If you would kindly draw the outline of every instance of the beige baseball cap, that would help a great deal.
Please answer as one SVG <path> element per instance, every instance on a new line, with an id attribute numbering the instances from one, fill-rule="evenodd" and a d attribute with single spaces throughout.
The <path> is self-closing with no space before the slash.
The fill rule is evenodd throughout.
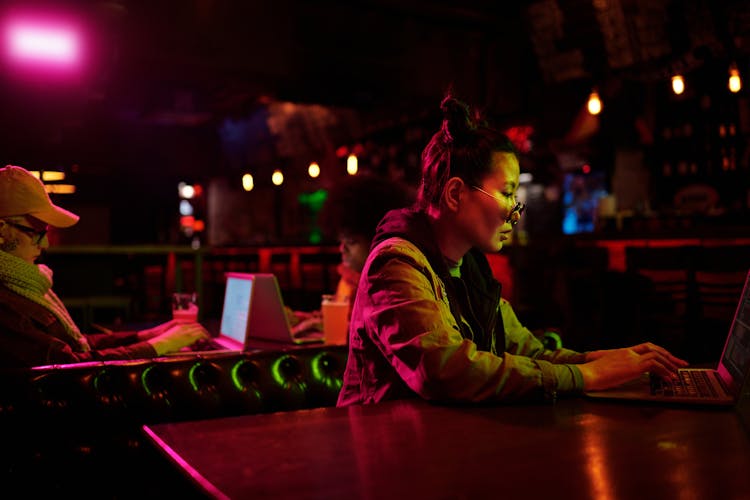
<path id="1" fill-rule="evenodd" d="M 41 181 L 23 167 L 8 165 L 0 169 L 0 217 L 4 217 L 24 215 L 30 215 L 54 227 L 62 228 L 72 226 L 79 220 L 79 216 L 53 204 Z"/>

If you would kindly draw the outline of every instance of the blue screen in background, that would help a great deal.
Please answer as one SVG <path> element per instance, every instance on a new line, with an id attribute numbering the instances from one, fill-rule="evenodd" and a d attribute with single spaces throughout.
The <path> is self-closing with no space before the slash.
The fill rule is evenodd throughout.
<path id="1" fill-rule="evenodd" d="M 244 344 L 249 313 L 252 284 L 252 280 L 239 278 L 229 276 L 227 280 L 224 300 L 221 321 L 221 334 L 232 338 Z"/>
<path id="2" fill-rule="evenodd" d="M 576 173 L 566 173 L 563 180 L 563 211 L 562 230 L 564 234 L 592 233 L 595 229 L 597 209 L 601 198 L 609 194 L 605 189 L 605 177 L 603 172 L 593 172 L 588 174 Z"/>

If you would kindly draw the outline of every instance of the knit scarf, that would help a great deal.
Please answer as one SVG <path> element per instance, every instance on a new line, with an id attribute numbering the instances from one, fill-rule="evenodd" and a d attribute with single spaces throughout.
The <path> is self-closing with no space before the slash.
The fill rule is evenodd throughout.
<path id="1" fill-rule="evenodd" d="M 73 321 L 64 305 L 52 289 L 52 270 L 44 264 L 37 265 L 29 263 L 15 256 L 0 250 L 0 282 L 10 290 L 42 306 L 51 312 L 60 322 L 65 330 L 80 348 L 84 352 L 90 350 L 88 342 Z"/>

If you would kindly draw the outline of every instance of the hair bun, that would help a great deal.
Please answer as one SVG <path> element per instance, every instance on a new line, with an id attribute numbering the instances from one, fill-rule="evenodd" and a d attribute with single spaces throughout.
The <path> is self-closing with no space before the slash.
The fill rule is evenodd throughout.
<path id="1" fill-rule="evenodd" d="M 443 113 L 443 120 L 441 129 L 446 143 L 463 143 L 468 133 L 476 129 L 476 123 L 472 115 L 471 108 L 466 104 L 448 93 L 441 103 L 441 110 Z"/>

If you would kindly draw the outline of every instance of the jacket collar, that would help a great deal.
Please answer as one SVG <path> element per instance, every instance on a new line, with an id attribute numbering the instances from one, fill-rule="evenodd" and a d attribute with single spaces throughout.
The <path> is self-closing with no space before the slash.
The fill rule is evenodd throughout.
<path id="1" fill-rule="evenodd" d="M 449 270 L 438 247 L 432 226 L 426 213 L 415 207 L 410 207 L 389 211 L 378 225 L 372 244 L 372 248 L 382 241 L 394 237 L 398 237 L 408 240 L 418 247 L 427 258 L 434 271 L 443 279 L 450 279 Z M 470 286 L 477 287 L 489 297 L 500 293 L 497 289 L 500 284 L 492 278 L 492 273 L 488 263 L 482 252 L 473 248 L 463 258 L 461 268 L 461 276 Z"/>
<path id="2" fill-rule="evenodd" d="M 427 215 L 417 208 L 412 207 L 389 211 L 378 225 L 372 244 L 372 248 L 389 238 L 397 237 L 410 241 L 422 251 L 434 271 L 442 280 L 449 296 L 450 307 L 455 319 L 463 316 L 472 324 L 473 334 L 465 329 L 462 321 L 458 321 L 464 338 L 472 338 L 484 350 L 496 352 L 497 347 L 504 349 L 504 341 L 500 346 L 495 346 L 495 332 L 498 328 L 501 335 L 503 331 L 502 322 L 497 312 L 501 294 L 501 285 L 494 278 L 486 258 L 482 252 L 473 248 L 464 256 L 461 267 L 461 279 L 465 284 L 460 287 L 464 292 L 459 292 L 449 273 L 448 267 L 439 250 L 432 226 Z M 467 297 L 462 298 L 459 293 Z"/>

